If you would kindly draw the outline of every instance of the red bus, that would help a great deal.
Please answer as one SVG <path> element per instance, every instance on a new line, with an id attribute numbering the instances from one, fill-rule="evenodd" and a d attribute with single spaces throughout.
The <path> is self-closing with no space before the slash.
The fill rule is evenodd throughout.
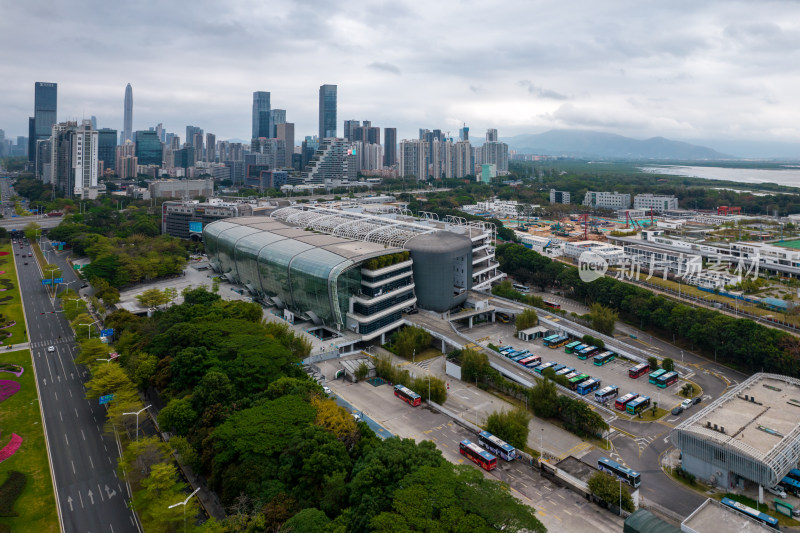
<path id="1" fill-rule="evenodd" d="M 545 300 L 543 303 L 547 307 L 555 309 L 560 309 L 561 307 L 561 305 L 555 302 Z"/>
<path id="2" fill-rule="evenodd" d="M 650 368 L 648 363 L 641 363 L 629 369 L 629 378 L 636 379 L 641 376 L 650 372 Z"/>
<path id="3" fill-rule="evenodd" d="M 394 394 L 401 399 L 406 402 L 413 406 L 419 406 L 421 402 L 421 396 L 402 385 L 399 384 L 394 386 Z"/>
<path id="4" fill-rule="evenodd" d="M 490 471 L 497 467 L 497 463 L 496 457 L 485 450 L 476 444 L 468 440 L 462 440 L 459 445 L 460 453 L 466 456 L 485 470 Z"/>
<path id="5" fill-rule="evenodd" d="M 638 394 L 634 393 L 629 393 L 615 400 L 615 408 L 618 410 L 625 411 L 627 403 L 638 397 Z"/>

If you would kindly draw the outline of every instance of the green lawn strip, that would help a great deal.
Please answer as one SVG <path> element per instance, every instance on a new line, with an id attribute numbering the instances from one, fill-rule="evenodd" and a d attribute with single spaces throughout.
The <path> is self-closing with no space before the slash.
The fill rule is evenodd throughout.
<path id="1" fill-rule="evenodd" d="M 0 404 L 0 425 L 3 431 L 0 437 L 0 444 L 5 445 L 13 432 L 23 438 L 22 445 L 14 455 L 0 464 L 0 483 L 4 482 L 12 469 L 27 475 L 27 485 L 14 507 L 20 516 L 0 518 L 0 523 L 8 525 L 16 533 L 58 532 L 59 528 L 54 495 L 33 370 L 30 350 L 4 352 L 0 349 L 0 362 L 17 364 L 24 367 L 24 374 L 17 379 L 12 373 L 0 373 L 0 379 L 17 380 L 22 386 L 17 393 Z"/>
<path id="2" fill-rule="evenodd" d="M 10 344 L 19 344 L 28 340 L 25 331 L 25 324 L 14 259 L 14 251 L 10 244 L 0 246 L 0 251 L 9 252 L 10 255 L 0 256 L 0 271 L 4 271 L 4 274 L 0 274 L 0 288 L 6 288 L 10 290 L 0 291 L 0 312 L 5 316 L 7 321 L 13 321 L 17 323 L 13 326 L 0 330 L 0 332 L 9 332 L 13 334 L 8 339 L 0 333 L 0 340 L 2 344 L 1 350 Z M 36 268 L 35 265 L 29 264 L 30 268 Z M 8 282 L 1 281 L 8 280 Z"/>

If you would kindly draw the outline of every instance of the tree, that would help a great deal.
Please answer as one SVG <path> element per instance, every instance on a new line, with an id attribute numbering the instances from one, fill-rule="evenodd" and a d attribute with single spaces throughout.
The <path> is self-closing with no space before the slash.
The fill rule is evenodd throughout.
<path id="1" fill-rule="evenodd" d="M 367 377 L 369 373 L 369 368 L 365 362 L 360 363 L 355 372 L 355 377 L 356 381 L 360 381 Z"/>
<path id="2" fill-rule="evenodd" d="M 490 373 L 491 369 L 489 364 L 488 357 L 485 353 L 467 349 L 462 351 L 460 355 L 461 363 L 462 380 L 469 382 L 483 381 Z"/>
<path id="3" fill-rule="evenodd" d="M 62 277 L 62 272 L 59 266 L 55 264 L 46 264 L 42 267 L 42 271 L 45 277 L 45 279 L 54 280 Z"/>
<path id="4" fill-rule="evenodd" d="M 690 383 L 685 383 L 681 389 L 680 394 L 685 397 L 687 397 L 687 398 L 692 396 L 694 392 L 694 385 Z"/>
<path id="5" fill-rule="evenodd" d="M 591 306 L 589 315 L 592 328 L 601 333 L 608 335 L 613 335 L 615 324 L 618 318 L 618 313 L 614 310 L 599 303 L 595 302 Z"/>
<path id="6" fill-rule="evenodd" d="M 431 341 L 431 334 L 424 329 L 416 326 L 409 326 L 403 328 L 395 334 L 394 341 L 394 348 L 397 354 L 406 358 L 411 358 L 414 353 L 427 349 Z"/>
<path id="7" fill-rule="evenodd" d="M 591 476 L 588 482 L 588 486 L 590 491 L 599 498 L 609 504 L 619 505 L 621 498 L 622 508 L 629 512 L 633 512 L 635 509 L 633 500 L 626 484 L 624 487 L 621 481 L 602 471 L 598 471 Z"/>
<path id="8" fill-rule="evenodd" d="M 524 330 L 534 326 L 538 323 L 538 317 L 534 309 L 525 309 L 522 313 L 518 314 L 515 321 L 516 331 Z"/>
<path id="9" fill-rule="evenodd" d="M 670 358 L 664 358 L 661 365 L 663 369 L 669 372 L 674 371 L 674 361 Z"/>
<path id="10" fill-rule="evenodd" d="M 165 429 L 174 429 L 180 435 L 185 435 L 197 419 L 198 415 L 192 408 L 190 399 L 185 398 L 183 399 L 172 399 L 160 412 L 158 416 L 158 421 L 160 426 Z"/>
<path id="11" fill-rule="evenodd" d="M 340 406 L 333 399 L 324 399 L 320 397 L 314 397 L 311 402 L 312 406 L 316 409 L 316 414 L 315 425 L 322 427 L 331 432 L 339 440 L 352 443 L 355 439 L 357 434 L 357 427 L 353 418 L 347 410 Z"/>
<path id="12" fill-rule="evenodd" d="M 134 495 L 134 505 L 142 520 L 143 530 L 159 533 L 168 533 L 176 530 L 176 526 L 185 520 L 185 517 L 194 517 L 198 511 L 197 498 L 192 498 L 183 506 L 169 508 L 170 503 L 182 502 L 185 498 L 183 491 L 185 484 L 179 481 L 176 469 L 172 464 L 156 464 L 151 468 L 150 475 L 141 482 L 142 489 Z"/>
<path id="13" fill-rule="evenodd" d="M 280 530 L 280 533 L 315 533 L 325 531 L 327 526 L 330 522 L 330 520 L 323 511 L 315 508 L 307 508 L 302 510 L 284 523 Z"/>
<path id="14" fill-rule="evenodd" d="M 166 304 L 169 300 L 169 296 L 163 291 L 157 288 L 151 288 L 136 296 L 137 301 L 144 307 L 149 308 L 156 308 Z"/>
<path id="15" fill-rule="evenodd" d="M 33 241 L 37 238 L 40 233 L 41 226 L 35 222 L 30 222 L 25 226 L 23 231 L 25 236 L 29 241 Z"/>
<path id="16" fill-rule="evenodd" d="M 557 414 L 557 408 L 556 403 L 558 396 L 555 383 L 547 379 L 542 379 L 537 381 L 535 385 L 529 390 L 529 399 L 531 407 L 537 416 L 544 418 L 551 418 Z"/>
<path id="17" fill-rule="evenodd" d="M 527 446 L 527 441 L 529 430 L 529 423 L 532 417 L 523 409 L 517 409 L 508 411 L 494 412 L 487 417 L 487 430 L 491 433 L 504 440 L 516 448 L 523 449 Z"/>
<path id="18" fill-rule="evenodd" d="M 653 356 L 649 356 L 647 360 L 651 372 L 655 371 L 659 369 L 659 363 L 657 358 Z"/>

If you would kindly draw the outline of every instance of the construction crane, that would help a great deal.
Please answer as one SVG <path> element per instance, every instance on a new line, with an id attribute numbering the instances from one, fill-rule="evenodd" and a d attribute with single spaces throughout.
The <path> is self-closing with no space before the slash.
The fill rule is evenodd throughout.
<path id="1" fill-rule="evenodd" d="M 717 209 L 717 215 L 727 216 L 736 214 L 737 215 L 741 215 L 741 207 L 737 207 L 719 206 Z"/>

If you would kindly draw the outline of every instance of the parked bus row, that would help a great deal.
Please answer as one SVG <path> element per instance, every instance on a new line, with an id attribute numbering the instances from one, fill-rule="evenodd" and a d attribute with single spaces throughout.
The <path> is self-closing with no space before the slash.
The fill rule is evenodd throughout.
<path id="1" fill-rule="evenodd" d="M 649 374 L 649 383 L 655 385 L 660 388 L 665 388 L 677 383 L 679 375 L 674 371 L 668 371 L 664 369 L 659 369 Z"/>
<path id="2" fill-rule="evenodd" d="M 459 451 L 482 468 L 488 471 L 493 470 L 497 465 L 497 458 L 494 454 L 510 462 L 516 458 L 516 449 L 512 446 L 487 431 L 482 431 L 479 435 L 477 444 L 465 439 L 461 441 L 459 447 Z"/>
<path id="3" fill-rule="evenodd" d="M 646 396 L 641 396 L 636 393 L 632 392 L 618 398 L 615 402 L 615 408 L 618 410 L 627 412 L 628 414 L 635 415 L 645 410 L 650 405 L 651 401 L 650 397 Z"/>

